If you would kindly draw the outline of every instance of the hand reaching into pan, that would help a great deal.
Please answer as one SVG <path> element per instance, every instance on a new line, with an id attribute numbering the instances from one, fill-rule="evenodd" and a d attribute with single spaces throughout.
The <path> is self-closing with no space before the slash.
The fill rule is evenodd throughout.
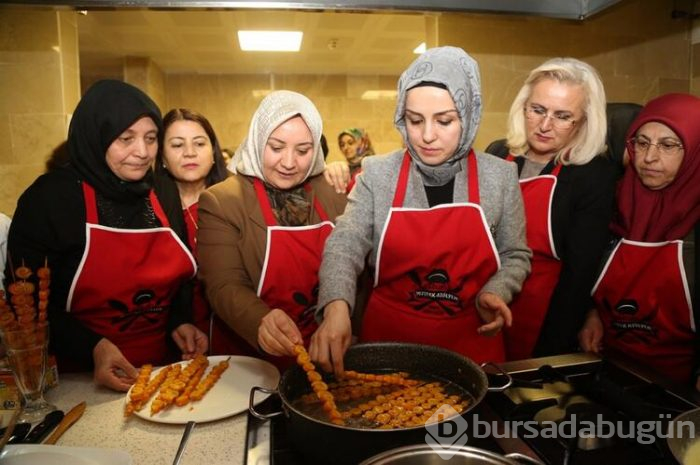
<path id="1" fill-rule="evenodd" d="M 328 372 L 343 373 L 344 371 L 343 361 L 344 355 L 350 345 L 352 336 L 351 332 L 350 311 L 348 304 L 342 300 L 337 300 L 328 304 L 324 309 L 324 317 L 323 321 L 312 337 L 309 349 L 309 354 L 312 360 L 316 362 L 324 370 Z"/>
<path id="2" fill-rule="evenodd" d="M 294 345 L 303 345 L 303 338 L 297 326 L 288 314 L 282 309 L 277 308 L 272 310 L 262 318 L 261 323 L 258 329 L 258 342 L 260 346 L 266 353 L 277 356 L 296 356 L 294 349 Z"/>

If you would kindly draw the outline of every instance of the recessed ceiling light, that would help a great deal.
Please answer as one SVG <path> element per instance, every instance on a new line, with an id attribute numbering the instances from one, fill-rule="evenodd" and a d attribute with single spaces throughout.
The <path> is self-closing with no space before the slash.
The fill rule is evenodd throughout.
<path id="1" fill-rule="evenodd" d="M 426 43 L 424 42 L 419 45 L 413 50 L 413 53 L 417 54 L 421 54 L 425 52 L 426 50 Z"/>
<path id="2" fill-rule="evenodd" d="M 241 50 L 246 51 L 274 51 L 297 52 L 300 50 L 303 32 L 299 31 L 238 31 L 238 36 Z"/>

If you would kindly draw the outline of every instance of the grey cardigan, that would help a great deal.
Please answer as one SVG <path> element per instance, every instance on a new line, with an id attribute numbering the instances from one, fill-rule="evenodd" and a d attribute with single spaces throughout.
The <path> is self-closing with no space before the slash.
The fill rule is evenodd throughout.
<path id="1" fill-rule="evenodd" d="M 326 242 L 319 274 L 320 284 L 318 308 L 319 312 L 332 300 L 345 300 L 352 308 L 355 301 L 357 278 L 365 267 L 367 255 L 371 266 L 375 265 L 381 235 L 390 210 L 403 157 L 404 149 L 386 155 L 368 157 L 363 160 L 363 171 L 356 179 L 356 184 L 348 198 L 348 204 L 343 215 L 338 218 L 336 227 Z M 520 291 L 522 284 L 530 270 L 531 252 L 526 243 L 524 208 L 515 164 L 484 153 L 477 152 L 480 202 L 500 257 L 501 266 L 480 291 L 496 293 L 507 303 L 511 301 L 513 295 Z M 412 163 L 403 207 L 429 209 L 427 197 L 420 175 Z M 461 159 L 462 170 L 454 179 L 454 203 L 467 202 L 466 159 Z M 418 247 L 430 247 L 430 238 L 426 238 Z"/>

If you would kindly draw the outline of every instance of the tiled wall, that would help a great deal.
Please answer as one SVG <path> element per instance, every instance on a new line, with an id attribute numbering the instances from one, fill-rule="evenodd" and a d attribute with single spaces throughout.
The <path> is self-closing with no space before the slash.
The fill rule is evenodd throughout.
<path id="1" fill-rule="evenodd" d="M 550 57 L 569 56 L 581 59 L 596 67 L 602 77 L 608 101 L 644 103 L 653 97 L 668 92 L 690 92 L 690 39 L 692 24 L 689 18 L 672 19 L 672 12 L 677 3 L 665 0 L 626 0 L 583 22 L 577 22 L 531 17 L 497 16 L 450 14 L 438 19 L 437 38 L 439 45 L 458 45 L 474 55 L 480 64 L 485 105 L 483 123 L 476 142 L 477 147 L 483 148 L 492 140 L 503 137 L 508 110 L 512 101 L 529 71 Z"/>
<path id="2" fill-rule="evenodd" d="M 396 76 L 347 76 L 235 75 L 167 75 L 166 82 L 167 108 L 186 107 L 201 112 L 211 121 L 224 147 L 236 148 L 245 136 L 252 116 L 263 97 L 271 89 L 285 89 L 299 92 L 309 97 L 316 105 L 323 118 L 324 130 L 330 147 L 329 161 L 343 156 L 337 146 L 337 136 L 345 127 L 358 126 L 367 128 L 375 149 L 379 153 L 391 150 L 401 146 L 401 140 L 393 125 L 394 100 L 362 100 L 362 93 L 368 89 L 382 89 L 395 90 Z"/>
<path id="3" fill-rule="evenodd" d="M 665 0 L 624 0 L 607 10 L 583 22 L 503 15 L 433 14 L 426 17 L 426 35 L 430 44 L 461 46 L 480 62 L 485 108 L 475 147 L 482 149 L 492 140 L 503 137 L 508 108 L 529 70 L 552 56 L 574 56 L 593 64 L 600 71 L 610 101 L 628 101 L 642 103 L 659 94 L 672 91 L 700 93 L 700 64 L 700 40 L 694 40 L 691 18 L 672 19 L 671 13 L 677 2 Z M 18 196 L 43 169 L 45 159 L 53 147 L 65 137 L 67 122 L 79 96 L 76 12 L 2 10 L 0 16 L 0 137 L 8 142 L 0 154 L 0 211 L 12 214 Z M 368 130 L 377 152 L 385 152 L 401 146 L 401 141 L 393 126 L 394 99 L 364 100 L 360 97 L 366 89 L 394 90 L 397 76 L 293 75 L 198 75 L 165 74 L 150 59 L 125 57 L 123 69 L 106 71 L 105 77 L 121 78 L 141 86 L 165 111 L 176 106 L 190 107 L 205 114 L 212 122 L 225 146 L 234 148 L 244 137 L 250 118 L 265 92 L 271 89 L 292 89 L 308 95 L 317 105 L 323 117 L 332 159 L 338 159 L 337 135 L 342 128 L 360 125 Z M 83 89 L 98 76 L 81 76 Z"/>
<path id="4" fill-rule="evenodd" d="M 21 10 L 2 10 L 0 16 L 0 140 L 5 141 L 0 152 L 0 211 L 10 215 L 14 212 L 18 196 L 44 169 L 46 159 L 55 147 L 64 140 L 70 116 L 80 96 L 77 24 L 74 11 L 33 11 L 29 14 Z"/>
<path id="5" fill-rule="evenodd" d="M 666 0 L 628 0 L 620 3 L 584 22 L 579 22 L 533 17 L 460 14 L 446 14 L 426 17 L 426 34 L 432 44 L 460 46 L 474 56 L 480 64 L 485 107 L 475 146 L 482 150 L 490 141 L 504 137 L 509 106 L 529 71 L 550 57 L 572 56 L 588 62 L 597 68 L 602 77 L 609 101 L 643 103 L 655 96 L 667 92 L 689 92 L 691 88 L 690 48 L 691 20 L 671 18 L 674 3 Z M 364 101 L 359 97 L 367 89 L 395 89 L 397 76 L 235 76 L 167 75 L 166 80 L 167 107 L 188 106 L 205 114 L 210 118 L 225 145 L 235 147 L 244 137 L 248 122 L 261 98 L 253 96 L 255 90 L 288 89 L 304 93 L 316 103 L 324 119 L 324 131 L 329 139 L 332 159 L 340 157 L 336 137 L 341 128 L 357 125 L 367 129 L 378 153 L 400 147 L 401 141 L 393 126 L 394 100 Z"/>

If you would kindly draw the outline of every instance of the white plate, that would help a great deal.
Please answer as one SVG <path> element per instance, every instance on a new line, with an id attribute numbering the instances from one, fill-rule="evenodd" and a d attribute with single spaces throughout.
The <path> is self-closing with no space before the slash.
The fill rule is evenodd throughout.
<path id="1" fill-rule="evenodd" d="M 152 416 L 150 412 L 150 406 L 157 393 L 149 401 L 136 415 L 147 420 L 161 423 L 184 424 L 190 421 L 203 422 L 212 421 L 228 417 L 244 411 L 248 409 L 251 387 L 256 386 L 272 389 L 276 388 L 280 378 L 279 372 L 275 366 L 268 362 L 257 358 L 242 356 L 230 356 L 229 365 L 217 382 L 201 401 L 190 403 L 182 407 L 173 406 Z M 220 361 L 226 360 L 229 356 L 208 356 L 209 366 L 204 376 Z M 268 395 L 256 395 L 256 405 L 264 400 Z M 159 372 L 162 368 L 152 373 L 152 378 Z M 130 398 L 128 392 L 126 402 Z M 181 364 L 190 362 L 179 362 Z"/>
<path id="2" fill-rule="evenodd" d="M 69 447 L 50 445 L 19 444 L 21 445 L 7 445 L 0 454 L 0 465 L 86 465 L 133 465 L 132 458 L 127 452 L 117 449 L 84 448 L 80 447 Z"/>

